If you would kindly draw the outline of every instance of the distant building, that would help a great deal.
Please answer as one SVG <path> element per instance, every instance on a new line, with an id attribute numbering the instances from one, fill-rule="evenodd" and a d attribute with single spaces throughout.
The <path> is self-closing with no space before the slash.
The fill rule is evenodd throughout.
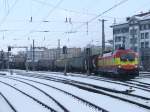
<path id="1" fill-rule="evenodd" d="M 81 48 L 67 48 L 67 58 L 77 57 L 81 55 Z M 63 59 L 64 57 L 64 55 L 61 48 L 60 59 Z"/>
<path id="2" fill-rule="evenodd" d="M 34 61 L 37 62 L 39 60 L 43 59 L 44 55 L 44 53 L 47 48 L 43 47 L 35 47 L 34 50 Z M 32 61 L 33 59 L 33 50 L 31 46 L 29 51 L 27 51 L 27 53 L 28 61 Z"/>
<path id="3" fill-rule="evenodd" d="M 34 56 L 35 56 L 34 58 L 36 63 L 38 60 L 50 60 L 59 59 L 63 59 L 64 57 L 64 55 L 62 51 L 62 48 L 58 49 L 58 48 L 49 49 L 44 47 L 35 47 L 34 52 Z M 79 56 L 81 52 L 81 48 L 68 48 L 67 51 L 67 57 L 70 58 Z M 32 61 L 33 57 L 33 51 L 32 47 L 31 47 L 27 54 L 28 56 L 28 60 Z"/>
<path id="4" fill-rule="evenodd" d="M 145 12 L 147 13 L 143 13 L 135 15 L 134 15 L 131 17 L 127 17 L 126 21 L 122 23 L 116 24 L 116 23 L 111 26 L 113 29 L 113 35 L 114 45 L 114 49 L 118 49 L 119 47 L 123 46 L 128 49 L 129 48 L 133 49 L 134 51 L 139 52 L 140 55 L 141 65 L 143 65 L 146 70 L 150 70 L 150 66 L 146 63 L 149 63 L 150 65 L 150 12 Z"/>
<path id="5" fill-rule="evenodd" d="M 3 69 L 7 67 L 8 57 L 8 53 L 3 51 L 0 51 L 0 69 Z"/>

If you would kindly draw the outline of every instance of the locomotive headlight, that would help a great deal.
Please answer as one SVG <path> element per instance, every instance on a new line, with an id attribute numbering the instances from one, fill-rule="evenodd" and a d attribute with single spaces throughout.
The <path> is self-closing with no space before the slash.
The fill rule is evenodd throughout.
<path id="1" fill-rule="evenodd" d="M 135 68 L 138 68 L 137 64 L 136 66 L 135 64 Z"/>
<path id="2" fill-rule="evenodd" d="M 121 68 L 121 65 L 119 65 L 118 68 Z"/>

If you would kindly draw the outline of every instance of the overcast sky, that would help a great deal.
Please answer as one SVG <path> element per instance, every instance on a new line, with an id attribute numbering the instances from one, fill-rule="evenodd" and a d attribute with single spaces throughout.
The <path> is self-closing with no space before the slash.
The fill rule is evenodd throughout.
<path id="1" fill-rule="evenodd" d="M 1 49 L 6 49 L 8 45 L 17 46 L 30 46 L 32 43 L 32 41 L 34 38 L 36 46 L 45 46 L 51 48 L 57 47 L 57 40 L 60 39 L 61 41 L 61 46 L 66 45 L 70 47 L 83 47 L 88 44 L 92 44 L 101 45 L 101 22 L 98 21 L 98 19 L 106 19 L 105 26 L 105 30 L 106 40 L 112 39 L 112 30 L 109 26 L 113 24 L 115 17 L 117 22 L 124 21 L 126 17 L 131 16 L 138 13 L 145 12 L 150 10 L 150 0 L 129 0 L 123 4 L 96 19 L 89 24 L 88 29 L 88 35 L 87 32 L 87 25 L 85 23 L 94 17 L 100 14 L 110 8 L 114 5 L 120 2 L 122 0 L 63 0 L 0 0 L 0 40 L 1 44 L 0 45 Z M 68 22 L 71 17 L 71 23 Z M 32 22 L 30 21 L 32 16 Z M 66 23 L 66 17 L 68 18 Z M 44 21 L 50 21 L 48 22 L 42 22 Z M 81 27 L 79 27 L 83 24 L 85 24 Z M 72 33 L 66 33 L 72 31 Z"/>

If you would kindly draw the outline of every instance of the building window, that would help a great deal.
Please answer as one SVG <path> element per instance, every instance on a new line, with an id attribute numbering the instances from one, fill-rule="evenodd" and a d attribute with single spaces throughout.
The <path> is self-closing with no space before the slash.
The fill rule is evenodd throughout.
<path id="1" fill-rule="evenodd" d="M 125 43 L 126 37 L 124 35 L 122 38 L 122 42 Z"/>
<path id="2" fill-rule="evenodd" d="M 146 30 L 146 24 L 144 24 L 144 30 Z"/>
<path id="3" fill-rule="evenodd" d="M 149 37 L 149 33 L 147 31 L 145 34 L 145 39 L 148 39 Z"/>
<path id="4" fill-rule="evenodd" d="M 141 42 L 141 48 L 144 48 L 144 42 Z"/>
<path id="5" fill-rule="evenodd" d="M 149 25 L 147 23 L 146 25 L 146 29 L 149 29 Z"/>
<path id="6" fill-rule="evenodd" d="M 130 31 L 130 35 L 137 35 L 137 29 L 131 29 Z"/>
<path id="7" fill-rule="evenodd" d="M 121 33 L 125 33 L 129 32 L 129 28 L 122 28 L 121 31 Z"/>
<path id="8" fill-rule="evenodd" d="M 115 42 L 121 42 L 121 37 L 120 36 L 116 36 L 115 38 Z"/>
<path id="9" fill-rule="evenodd" d="M 145 48 L 149 48 L 149 42 L 147 40 L 145 43 Z"/>
<path id="10" fill-rule="evenodd" d="M 141 39 L 144 39 L 144 33 L 141 33 Z"/>
<path id="11" fill-rule="evenodd" d="M 140 30 L 143 30 L 144 29 L 143 25 L 140 25 Z"/>
<path id="12" fill-rule="evenodd" d="M 117 44 L 116 46 L 115 44 L 115 49 L 117 49 L 121 47 L 121 44 Z"/>
<path id="13" fill-rule="evenodd" d="M 113 32 L 114 34 L 118 34 L 122 32 L 121 31 L 120 29 L 114 29 Z"/>
<path id="14" fill-rule="evenodd" d="M 148 29 L 150 29 L 150 24 L 148 24 Z"/>
<path id="15" fill-rule="evenodd" d="M 135 38 L 131 38 L 130 40 L 130 44 L 136 44 L 137 42 L 137 38 L 133 37 Z"/>

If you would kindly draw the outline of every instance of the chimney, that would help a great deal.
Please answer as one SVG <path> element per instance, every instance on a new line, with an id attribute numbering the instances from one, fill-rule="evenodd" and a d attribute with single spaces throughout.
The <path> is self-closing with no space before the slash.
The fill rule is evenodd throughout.
<path id="1" fill-rule="evenodd" d="M 127 16 L 126 21 L 129 21 L 130 19 L 130 17 L 128 17 Z"/>

